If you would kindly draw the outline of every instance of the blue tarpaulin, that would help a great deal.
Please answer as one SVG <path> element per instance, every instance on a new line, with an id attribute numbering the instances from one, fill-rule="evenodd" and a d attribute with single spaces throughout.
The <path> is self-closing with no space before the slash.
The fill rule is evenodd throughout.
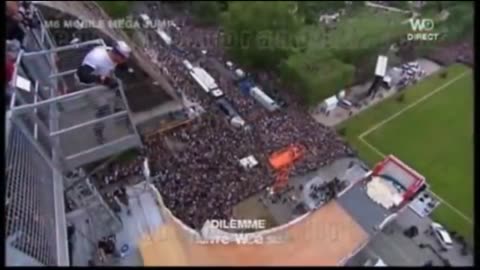
<path id="1" fill-rule="evenodd" d="M 254 82 L 252 80 L 248 79 L 245 79 L 239 82 L 239 87 L 242 93 L 246 95 L 249 95 L 250 91 L 251 88 L 255 86 Z"/>
<path id="2" fill-rule="evenodd" d="M 404 192 L 408 189 L 402 185 L 398 180 L 391 176 L 389 175 L 383 174 L 381 175 L 377 175 L 380 177 L 393 183 L 396 188 L 399 189 Z"/>
<path id="3" fill-rule="evenodd" d="M 179 56 L 183 57 L 185 55 L 184 51 L 177 47 L 173 45 L 171 47 L 173 52 Z"/>

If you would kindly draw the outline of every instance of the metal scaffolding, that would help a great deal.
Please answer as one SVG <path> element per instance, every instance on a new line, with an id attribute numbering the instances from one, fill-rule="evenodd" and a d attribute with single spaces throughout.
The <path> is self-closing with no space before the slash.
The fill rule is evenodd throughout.
<path id="1" fill-rule="evenodd" d="M 18 52 L 12 82 L 14 89 L 6 118 L 6 265 L 30 265 L 63 266 L 69 265 L 66 226 L 64 189 L 65 173 L 92 162 L 98 161 L 129 149 L 141 146 L 140 137 L 132 120 L 122 85 L 120 80 L 118 89 L 113 90 L 100 86 L 85 87 L 77 84 L 67 93 L 61 91 L 74 76 L 75 69 L 63 71 L 58 69 L 57 54 L 65 51 L 85 49 L 91 46 L 106 46 L 103 40 L 99 39 L 61 47 L 57 47 L 47 28 L 44 24 L 45 20 L 39 11 L 35 9 L 34 14 L 41 24 L 37 29 L 27 29 L 23 48 Z M 121 224 L 87 179 L 79 188 L 91 190 L 87 197 L 101 205 L 94 210 L 104 215 L 101 221 L 110 223 L 113 231 L 118 230 Z M 104 113 L 99 115 L 99 102 L 103 104 Z M 105 111 L 105 106 L 115 106 Z"/>
<path id="2" fill-rule="evenodd" d="M 35 146 L 40 153 L 49 163 L 61 172 L 65 172 L 76 168 L 105 158 L 128 149 L 142 146 L 140 137 L 132 120 L 127 101 L 120 80 L 118 89 L 112 90 L 100 85 L 87 87 L 77 83 L 74 90 L 66 94 L 59 94 L 58 86 L 64 83 L 66 77 L 74 77 L 76 69 L 64 71 L 58 71 L 50 66 L 52 57 L 57 53 L 69 50 L 76 50 L 91 46 L 106 46 L 103 40 L 98 39 L 77 44 L 31 52 L 20 51 L 17 63 L 35 62 L 36 65 L 25 65 L 31 78 L 26 78 L 15 72 L 13 81 L 17 82 L 15 86 L 16 90 L 11 102 L 11 115 L 12 123 L 22 130 L 31 141 L 36 141 Z M 48 153 L 52 147 L 60 156 L 56 163 Z M 54 126 L 44 121 L 50 118 L 54 118 L 59 126 Z M 106 108 L 106 112 L 99 116 L 98 111 Z M 44 64 L 40 70 L 49 72 L 40 72 L 36 66 Z M 41 142 L 37 142 L 38 137 L 41 137 Z"/>

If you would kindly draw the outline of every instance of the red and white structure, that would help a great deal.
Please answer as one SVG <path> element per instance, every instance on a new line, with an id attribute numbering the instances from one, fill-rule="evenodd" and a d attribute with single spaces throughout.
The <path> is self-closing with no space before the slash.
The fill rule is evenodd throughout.
<path id="1" fill-rule="evenodd" d="M 406 192 L 402 194 L 403 200 L 401 204 L 402 206 L 411 199 L 426 185 L 426 181 L 425 177 L 393 155 L 389 155 L 382 161 L 377 164 L 372 171 L 372 176 L 387 175 L 397 180 L 400 184 L 406 188 Z"/>

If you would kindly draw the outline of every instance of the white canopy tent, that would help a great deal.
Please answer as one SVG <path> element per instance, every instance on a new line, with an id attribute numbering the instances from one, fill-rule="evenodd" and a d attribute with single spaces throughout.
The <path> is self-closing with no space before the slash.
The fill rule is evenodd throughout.
<path id="1" fill-rule="evenodd" d="M 234 116 L 236 117 L 232 117 L 230 121 L 230 124 L 235 127 L 239 128 L 245 126 L 245 121 L 239 116 Z"/>
<path id="2" fill-rule="evenodd" d="M 385 76 L 388 64 L 388 59 L 386 56 L 380 55 L 379 55 L 377 59 L 377 62 L 375 70 L 375 75 L 378 76 L 383 77 Z"/>
<path id="3" fill-rule="evenodd" d="M 338 104 L 339 101 L 337 97 L 336 96 L 332 96 L 332 97 L 325 99 L 321 106 L 324 111 L 327 112 L 332 110 L 336 108 Z"/>
<path id="4" fill-rule="evenodd" d="M 250 169 L 258 165 L 258 161 L 253 157 L 255 156 L 250 155 L 246 157 L 239 160 L 241 166 L 247 169 Z"/>

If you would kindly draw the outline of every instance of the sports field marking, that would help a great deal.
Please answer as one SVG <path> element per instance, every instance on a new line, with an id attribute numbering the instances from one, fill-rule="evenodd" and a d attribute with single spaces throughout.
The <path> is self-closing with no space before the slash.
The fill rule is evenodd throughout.
<path id="1" fill-rule="evenodd" d="M 446 205 L 447 206 L 457 214 L 463 218 L 465 220 L 471 225 L 473 225 L 473 221 L 459 210 L 445 200 L 443 199 L 437 194 L 430 190 L 430 193 L 436 197 L 441 203 Z M 379 150 L 375 147 L 369 143 L 363 138 L 359 138 L 360 140 L 361 141 L 377 154 L 384 158 L 386 155 Z"/>
<path id="2" fill-rule="evenodd" d="M 427 100 L 435 94 L 443 90 L 452 84 L 470 73 L 470 70 L 462 73 L 451 80 L 440 86 L 431 92 L 422 97 L 417 100 L 391 116 L 381 121 L 361 134 L 358 138 L 363 143 L 376 153 L 378 155 L 382 157 L 383 159 L 386 155 L 373 145 L 366 141 L 364 137 L 389 122 L 396 118 L 417 105 Z M 433 195 L 437 197 L 439 201 L 448 207 L 465 220 L 471 225 L 473 225 L 473 221 L 467 216 L 459 210 L 442 198 L 437 194 L 430 190 Z"/>
<path id="3" fill-rule="evenodd" d="M 437 194 L 430 190 L 430 193 L 436 197 L 442 203 L 446 205 L 454 211 L 459 215 L 471 225 L 473 225 L 473 221 L 468 217 L 465 215 L 460 211 L 443 199 Z"/>
<path id="4" fill-rule="evenodd" d="M 361 139 L 370 133 L 384 125 L 417 105 L 425 101 L 432 96 L 437 93 L 443 90 L 447 87 L 453 83 L 457 81 L 466 75 L 470 74 L 470 70 L 464 72 L 443 85 L 437 88 L 431 92 L 420 98 L 399 111 L 391 116 L 387 118 L 370 128 L 366 131 L 359 135 L 360 140 Z"/>
<path id="5" fill-rule="evenodd" d="M 386 156 L 385 154 L 380 151 L 375 147 L 366 141 L 363 137 L 359 137 L 359 140 L 366 145 L 378 155 L 383 158 Z"/>

